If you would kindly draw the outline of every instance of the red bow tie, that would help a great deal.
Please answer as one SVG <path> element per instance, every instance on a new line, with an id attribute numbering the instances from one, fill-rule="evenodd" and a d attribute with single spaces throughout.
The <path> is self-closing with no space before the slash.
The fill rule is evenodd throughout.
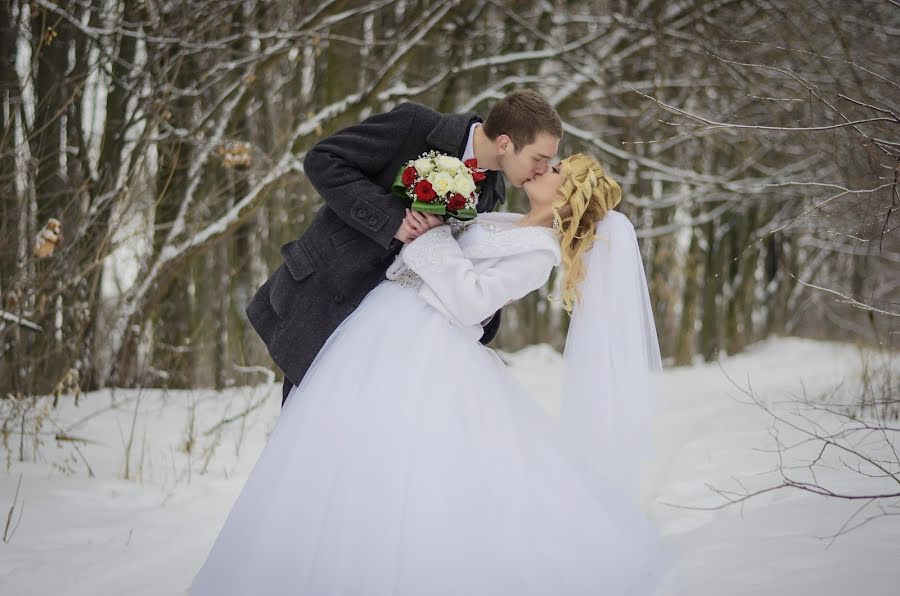
<path id="1" fill-rule="evenodd" d="M 464 161 L 464 165 L 470 168 L 474 168 L 478 172 L 485 173 L 487 170 L 483 168 L 479 168 L 477 164 L 477 160 L 474 158 L 472 158 Z"/>

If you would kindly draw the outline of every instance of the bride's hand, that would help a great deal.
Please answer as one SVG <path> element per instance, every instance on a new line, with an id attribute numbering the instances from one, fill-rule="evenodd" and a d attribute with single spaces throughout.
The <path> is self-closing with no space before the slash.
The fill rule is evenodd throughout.
<path id="1" fill-rule="evenodd" d="M 427 231 L 435 227 L 443 224 L 443 220 L 439 217 L 433 214 L 423 213 L 407 209 L 406 212 L 406 217 L 400 229 L 403 230 L 405 225 L 414 239 L 423 234 Z"/>
<path id="2" fill-rule="evenodd" d="M 399 240 L 405 244 L 411 242 L 415 237 L 412 230 L 405 219 L 400 223 L 401 224 L 394 236 L 394 238 Z"/>

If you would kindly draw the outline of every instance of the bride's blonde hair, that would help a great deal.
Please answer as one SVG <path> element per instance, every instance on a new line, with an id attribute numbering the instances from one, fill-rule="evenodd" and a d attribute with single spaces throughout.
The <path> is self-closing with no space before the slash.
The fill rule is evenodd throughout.
<path id="1" fill-rule="evenodd" d="M 561 287 L 564 308 L 571 314 L 575 301 L 580 300 L 579 285 L 586 273 L 583 257 L 592 247 L 596 238 L 595 231 L 598 222 L 622 201 L 622 190 L 618 183 L 606 174 L 599 162 L 590 156 L 579 153 L 562 160 L 562 170 L 565 180 L 559 189 L 560 198 L 553 203 L 553 215 L 560 227 L 561 237 L 561 259 L 565 272 Z"/>

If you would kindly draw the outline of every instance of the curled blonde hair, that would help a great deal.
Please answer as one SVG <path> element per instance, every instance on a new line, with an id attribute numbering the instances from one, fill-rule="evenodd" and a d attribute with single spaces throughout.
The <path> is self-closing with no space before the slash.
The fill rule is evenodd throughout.
<path id="1" fill-rule="evenodd" d="M 599 162 L 591 156 L 579 153 L 562 160 L 562 170 L 565 180 L 559 189 L 560 198 L 553 203 L 553 216 L 560 226 L 561 238 L 561 259 L 565 272 L 561 287 L 564 308 L 571 314 L 575 302 L 581 298 L 579 286 L 586 273 L 583 257 L 592 247 L 596 238 L 596 224 L 621 202 L 622 190 L 618 183 L 606 174 Z"/>

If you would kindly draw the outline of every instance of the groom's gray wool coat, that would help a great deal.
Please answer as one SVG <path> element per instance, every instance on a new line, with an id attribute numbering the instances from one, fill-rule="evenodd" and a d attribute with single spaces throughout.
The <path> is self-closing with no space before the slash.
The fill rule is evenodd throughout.
<path id="1" fill-rule="evenodd" d="M 281 246 L 283 263 L 255 294 L 245 310 L 249 320 L 266 345 L 272 358 L 286 376 L 284 397 L 292 384 L 299 384 L 328 337 L 381 280 L 403 244 L 393 237 L 402 222 L 408 202 L 391 193 L 390 188 L 399 169 L 407 162 L 430 150 L 461 157 L 465 149 L 470 125 L 482 119 L 473 113 L 444 115 L 419 104 L 407 102 L 386 113 L 378 114 L 325 138 L 309 150 L 304 160 L 305 173 L 325 202 L 300 238 Z M 501 173 L 490 171 L 482 184 L 477 211 L 490 211 L 505 200 L 505 188 Z M 482 343 L 492 341 L 499 325 L 499 311 L 486 327 Z"/>

